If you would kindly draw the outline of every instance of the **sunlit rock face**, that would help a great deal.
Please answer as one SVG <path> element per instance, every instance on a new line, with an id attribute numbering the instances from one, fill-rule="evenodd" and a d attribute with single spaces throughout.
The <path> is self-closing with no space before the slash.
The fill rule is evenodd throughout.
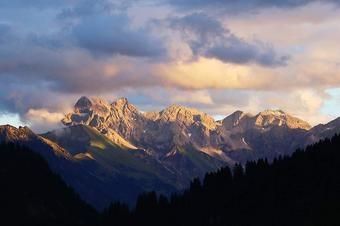
<path id="1" fill-rule="evenodd" d="M 300 129 L 309 130 L 311 127 L 308 123 L 302 120 L 285 113 L 281 110 L 267 110 L 262 112 L 255 116 L 255 125 L 260 127 L 264 127 L 279 126 L 286 127 L 292 129 Z"/>
<path id="2" fill-rule="evenodd" d="M 104 100 L 99 98 L 93 98 L 81 97 L 74 106 L 74 111 L 66 115 L 62 122 L 66 125 L 71 125 L 84 124 L 95 128 L 103 134 L 116 142 L 120 142 L 128 147 L 142 149 L 151 155 L 161 159 L 170 158 L 171 153 L 175 153 L 174 148 L 188 146 L 194 147 L 198 151 L 223 161 L 228 159 L 229 163 L 234 161 L 257 158 L 258 156 L 272 158 L 278 155 L 289 153 L 293 148 L 297 147 L 299 142 L 294 140 L 294 138 L 298 139 L 302 133 L 309 130 L 311 127 L 307 122 L 292 116 L 280 110 L 267 110 L 254 115 L 247 113 L 237 111 L 220 121 L 216 121 L 209 115 L 192 108 L 189 108 L 178 105 L 172 105 L 158 112 L 141 112 L 125 98 L 120 98 L 109 104 Z M 243 151 L 248 150 L 245 158 L 239 158 L 234 156 L 236 151 Z M 258 155 L 258 152 L 264 152 L 256 149 L 267 144 L 268 147 L 264 146 L 267 151 L 268 156 Z M 283 150 L 281 142 L 285 144 L 288 138 L 291 138 L 291 145 L 288 150 Z M 269 134 L 277 134 L 277 139 L 273 139 Z M 235 157 L 230 159 L 229 154 Z M 287 149 L 287 145 L 283 145 L 285 149 Z"/>
<path id="3" fill-rule="evenodd" d="M 17 140 L 21 140 L 25 141 L 35 138 L 35 134 L 27 127 L 21 127 L 17 128 L 10 125 L 2 125 L 4 126 L 0 126 L 0 140 L 6 142 L 11 142 Z"/>

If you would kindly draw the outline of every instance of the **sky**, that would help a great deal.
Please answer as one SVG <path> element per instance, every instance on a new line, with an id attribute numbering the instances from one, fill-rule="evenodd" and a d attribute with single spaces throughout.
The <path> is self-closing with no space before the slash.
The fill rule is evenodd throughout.
<path id="1" fill-rule="evenodd" d="M 69 111 L 80 96 L 100 96 L 110 101 L 120 97 L 126 97 L 142 111 L 159 110 L 174 103 L 197 108 L 219 119 L 237 110 L 254 113 L 268 109 L 281 109 L 314 125 L 326 122 L 340 116 L 340 0 L 185 0 L 31 0 L 1 0 L 0 5 L 0 124 L 27 125 L 38 133 L 59 127 L 61 118 Z"/>

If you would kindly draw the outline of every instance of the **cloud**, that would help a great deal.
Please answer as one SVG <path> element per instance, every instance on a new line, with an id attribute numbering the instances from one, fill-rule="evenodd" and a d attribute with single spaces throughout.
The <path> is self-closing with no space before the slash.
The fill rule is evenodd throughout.
<path id="1" fill-rule="evenodd" d="M 73 1 L 61 0 L 57 1 L 51 0 L 36 0 L 32 1 L 20 0 L 5 0 L 0 2 L 0 8 L 36 8 L 43 9 L 57 7 L 64 4 L 67 4 L 67 2 L 75 2 Z"/>
<path id="2" fill-rule="evenodd" d="M 179 30 L 183 38 L 190 46 L 195 56 L 204 56 L 210 58 L 215 58 L 223 62 L 228 63 L 242 64 L 253 63 L 271 67 L 286 65 L 290 56 L 278 54 L 271 45 L 260 41 L 248 42 L 243 39 L 236 36 L 230 30 L 226 28 L 217 20 L 202 13 L 194 13 L 180 17 L 169 18 L 169 26 L 174 29 Z"/>
<path id="3" fill-rule="evenodd" d="M 136 30 L 131 28 L 128 20 L 125 16 L 119 15 L 95 15 L 97 16 L 86 17 L 77 25 L 73 29 L 72 33 L 76 39 L 80 47 L 84 48 L 95 54 L 102 54 L 113 55 L 117 54 L 129 56 L 142 57 L 159 57 L 165 54 L 165 49 L 162 42 L 156 38 L 150 36 L 147 30 L 140 29 Z"/>
<path id="4" fill-rule="evenodd" d="M 126 7 L 130 6 L 133 1 L 84 0 L 77 3 L 70 7 L 65 8 L 56 16 L 60 21 L 68 26 L 70 31 L 70 39 L 75 40 L 75 44 L 79 47 L 87 50 L 94 55 L 100 57 L 104 56 L 121 55 L 135 57 L 152 57 L 154 58 L 166 55 L 166 50 L 162 42 L 157 37 L 150 35 L 151 31 L 145 26 L 137 28 L 132 26 L 131 18 L 128 17 Z"/>
<path id="5" fill-rule="evenodd" d="M 197 91 L 178 91 L 170 97 L 171 102 L 174 103 L 178 103 L 194 105 L 208 105 L 208 106 L 213 104 L 213 101 L 208 91 L 206 90 L 199 90 Z"/>
<path id="6" fill-rule="evenodd" d="M 12 29 L 10 25 L 4 23 L 0 23 L 0 44 L 5 42 L 9 40 L 11 37 L 12 39 Z"/>
<path id="7" fill-rule="evenodd" d="M 160 81 L 162 78 L 163 85 L 166 86 L 179 87 L 183 89 L 258 89 L 271 85 L 271 79 L 272 75 L 266 74 L 257 77 L 252 73 L 252 69 L 246 66 L 230 64 L 226 64 L 216 59 L 200 58 L 196 61 L 192 62 L 184 62 L 169 64 L 160 64 L 154 69 L 155 77 L 159 77 Z"/>
<path id="8" fill-rule="evenodd" d="M 29 109 L 26 115 L 27 118 L 32 118 L 34 119 L 39 118 L 45 122 L 49 123 L 53 123 L 60 122 L 60 121 L 64 116 L 63 114 L 55 112 L 50 112 L 46 109 Z"/>
<path id="9" fill-rule="evenodd" d="M 251 63 L 257 63 L 266 66 L 285 66 L 290 58 L 288 55 L 279 56 L 272 47 L 273 46 L 263 43 L 259 42 L 258 45 L 254 45 L 247 43 L 242 40 L 233 37 L 228 40 L 228 42 L 221 43 L 214 46 L 207 50 L 206 56 L 210 58 L 215 58 L 220 60 L 224 62 L 228 62 L 240 64 Z"/>
<path id="10" fill-rule="evenodd" d="M 319 2 L 331 4 L 340 4 L 340 0 L 238 0 L 234 1 L 224 0 L 212 0 L 208 1 L 202 0 L 188 0 L 184 1 L 178 0 L 164 0 L 169 4 L 176 7 L 178 9 L 186 10 L 199 9 L 212 9 L 220 11 L 224 11 L 233 14 L 237 13 L 252 12 L 260 10 L 266 8 L 286 8 L 286 9 L 304 6 L 311 3 L 315 3 Z"/>
<path id="11" fill-rule="evenodd" d="M 43 132 L 61 127 L 62 127 L 61 122 L 61 120 L 64 116 L 64 114 L 56 112 L 50 112 L 46 109 L 29 109 L 27 113 L 25 115 L 25 119 L 31 124 L 31 128 L 35 131 L 39 133 L 39 132 Z"/>
<path id="12" fill-rule="evenodd" d="M 14 0 L 0 2 L 0 112 L 19 113 L 22 119 L 32 121 L 32 126 L 37 129 L 44 127 L 44 122 L 53 126 L 52 119 L 66 111 L 80 95 L 97 95 L 111 98 L 125 96 L 143 110 L 157 110 L 173 103 L 177 103 L 198 108 L 211 114 L 228 114 L 237 109 L 256 112 L 271 107 L 284 109 L 315 121 L 320 115 L 319 109 L 328 97 L 322 93 L 326 89 L 340 86 L 340 60 L 337 47 L 340 36 L 339 27 L 339 10 L 329 1 L 267 1 L 263 0 L 239 1 L 173 1 L 171 7 L 161 0 L 144 2 L 140 1 L 76 0 L 54 3 L 47 1 L 23 1 Z"/>

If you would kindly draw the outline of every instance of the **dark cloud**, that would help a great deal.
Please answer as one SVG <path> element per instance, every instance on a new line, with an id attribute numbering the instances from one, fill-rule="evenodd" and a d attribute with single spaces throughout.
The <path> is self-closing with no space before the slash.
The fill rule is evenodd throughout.
<path id="1" fill-rule="evenodd" d="M 109 12 L 117 10 L 122 10 L 126 9 L 127 5 L 130 5 L 127 3 L 122 2 L 118 1 L 98 0 L 83 0 L 72 6 L 63 8 L 59 14 L 58 13 L 58 18 L 60 19 L 75 18 L 79 18 L 88 16 L 92 16 L 96 14 L 100 14 Z"/>
<path id="2" fill-rule="evenodd" d="M 152 0 L 146 2 L 158 5 L 166 3 L 186 10 L 201 8 L 217 8 L 226 10 L 230 12 L 239 12 L 259 9 L 260 8 L 272 7 L 289 8 L 302 6 L 314 2 L 329 3 L 340 4 L 340 0 Z M 66 0 L 2 0 L 0 3 L 0 8 L 37 8 L 41 9 L 48 8 L 64 8 L 64 12 L 67 14 L 75 10 L 79 13 L 88 13 L 96 9 L 99 5 L 108 7 L 112 6 L 116 7 L 125 8 L 144 1 L 136 0 Z M 94 9 L 93 6 L 97 6 Z"/>
<path id="3" fill-rule="evenodd" d="M 167 3 L 176 7 L 179 9 L 187 10 L 207 8 L 212 8 L 224 11 L 231 13 L 240 13 L 248 11 L 256 11 L 265 8 L 290 8 L 302 6 L 312 3 L 318 2 L 323 3 L 327 3 L 340 4 L 340 0 L 208 0 L 210 1 L 204 0 L 165 0 Z"/>
<path id="4" fill-rule="evenodd" d="M 77 25 L 73 29 L 72 33 L 81 47 L 86 49 L 95 54 L 104 54 L 113 55 L 117 54 L 129 56 L 142 57 L 158 57 L 164 55 L 166 50 L 165 49 L 162 42 L 151 36 L 147 30 L 139 29 L 131 29 L 129 21 L 125 16 L 117 15 L 95 15 L 97 16 L 86 17 Z"/>
<path id="5" fill-rule="evenodd" d="M 223 35 L 225 33 L 229 33 L 229 31 L 222 26 L 220 22 L 213 18 L 203 13 L 194 13 L 181 17 L 177 17 L 169 18 L 170 24 L 171 27 L 179 29 L 184 32 L 193 32 L 197 34 L 202 41 L 208 41 L 209 37 L 219 36 Z"/>
<path id="6" fill-rule="evenodd" d="M 0 23 L 0 43 L 5 42 L 12 38 L 12 29 L 10 25 L 4 23 Z"/>
<path id="7" fill-rule="evenodd" d="M 206 51 L 206 56 L 211 58 L 215 58 L 220 60 L 224 62 L 230 62 L 238 64 L 252 63 L 256 63 L 265 66 L 282 66 L 286 65 L 290 57 L 286 55 L 278 55 L 274 49 L 269 45 L 264 43 L 250 44 L 242 40 L 235 38 L 231 38 L 222 43 L 213 46 Z"/>
<path id="8" fill-rule="evenodd" d="M 234 63 L 239 64 L 254 63 L 266 66 L 281 66 L 286 64 L 289 58 L 288 56 L 278 54 L 271 45 L 259 41 L 255 41 L 252 43 L 246 41 L 232 34 L 228 29 L 224 28 L 219 21 L 202 13 L 195 13 L 181 17 L 177 17 L 169 19 L 171 27 L 180 31 L 183 37 L 189 44 L 195 56 L 204 56 L 210 58 L 215 58 L 227 63 Z"/>
<path id="9" fill-rule="evenodd" d="M 144 27 L 140 28 L 132 28 L 130 19 L 127 15 L 127 8 L 135 1 L 123 1 L 93 0 L 83 0 L 71 7 L 67 7 L 60 12 L 57 17 L 59 20 L 69 25 L 70 34 L 79 47 L 86 49 L 96 56 L 106 55 L 110 56 L 119 54 L 122 55 L 136 57 L 159 57 L 165 55 L 166 51 L 162 42 L 150 34 L 150 30 Z"/>

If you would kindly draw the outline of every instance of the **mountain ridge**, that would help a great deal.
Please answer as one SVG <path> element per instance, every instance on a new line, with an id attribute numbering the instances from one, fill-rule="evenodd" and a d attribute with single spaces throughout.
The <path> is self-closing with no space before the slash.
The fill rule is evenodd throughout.
<path id="1" fill-rule="evenodd" d="M 139 111 L 137 107 L 130 103 L 127 98 L 123 97 L 115 99 L 110 105 L 105 99 L 98 97 L 90 97 L 82 96 L 76 103 L 74 107 L 75 112 L 71 112 L 66 114 L 64 119 L 62 119 L 62 123 L 66 125 L 72 124 L 71 117 L 73 113 L 76 113 L 80 109 L 87 110 L 80 113 L 88 113 L 91 108 L 94 112 L 99 113 L 98 109 L 102 109 L 109 110 L 110 107 L 116 111 L 120 111 L 120 113 L 132 112 L 139 115 L 144 116 L 148 119 L 155 121 L 161 119 L 165 121 L 169 121 L 182 120 L 183 118 L 177 116 L 180 115 L 186 115 L 190 114 L 200 116 L 204 119 L 208 121 L 212 124 L 219 124 L 220 121 L 223 121 L 232 116 L 236 114 L 241 114 L 242 116 L 255 117 L 257 118 L 256 125 L 261 126 L 265 124 L 272 124 L 277 119 L 284 120 L 278 123 L 275 125 L 282 126 L 287 126 L 291 128 L 299 128 L 307 130 L 311 129 L 312 127 L 309 123 L 303 120 L 293 116 L 287 113 L 280 109 L 275 110 L 267 109 L 256 114 L 256 115 L 238 110 L 232 113 L 221 120 L 216 120 L 211 116 L 195 108 L 188 107 L 181 105 L 177 104 L 173 104 L 161 110 L 157 111 L 143 112 Z M 259 118 L 263 118 L 265 117 L 270 117 L 269 120 L 265 120 L 267 123 L 261 123 Z M 295 124 L 290 121 L 295 119 L 296 123 Z M 121 113 L 119 117 L 123 116 Z"/>
<path id="2" fill-rule="evenodd" d="M 226 165 L 233 166 L 237 163 L 244 163 L 262 158 L 266 158 L 270 161 L 279 156 L 290 155 L 296 150 L 340 132 L 340 117 L 326 124 L 312 127 L 306 122 L 288 114 L 281 110 L 266 110 L 255 115 L 239 111 L 235 112 L 221 120 L 216 120 L 207 114 L 196 109 L 177 105 L 172 105 L 160 111 L 148 112 L 142 112 L 125 98 L 120 98 L 110 103 L 102 98 L 81 97 L 75 104 L 73 111 L 66 114 L 62 121 L 65 127 L 39 135 L 35 134 L 26 127 L 15 128 L 8 125 L 0 126 L 0 141 L 13 142 L 26 145 L 35 150 L 45 158 L 53 170 L 62 176 L 64 180 L 78 192 L 84 200 L 92 204 L 98 209 L 104 208 L 112 201 L 122 201 L 133 204 L 139 193 L 152 190 L 163 193 L 167 193 L 185 188 L 194 177 L 202 177 L 206 173 L 216 170 Z"/>
<path id="3" fill-rule="evenodd" d="M 145 150 L 158 158 L 166 157 L 173 150 L 173 146 L 185 146 L 190 145 L 201 151 L 211 156 L 215 156 L 222 152 L 224 153 L 237 150 L 252 150 L 254 145 L 250 144 L 247 140 L 246 134 L 250 131 L 254 133 L 264 133 L 279 128 L 283 131 L 290 130 L 295 131 L 299 130 L 308 131 L 312 128 L 308 123 L 281 110 L 266 110 L 254 115 L 240 111 L 235 112 L 221 120 L 216 120 L 209 115 L 196 109 L 174 104 L 160 111 L 142 112 L 125 98 L 118 98 L 110 104 L 106 101 L 97 97 L 92 98 L 82 97 L 76 102 L 73 112 L 67 113 L 65 117 L 62 121 L 65 126 L 83 124 L 91 126 L 95 128 L 103 134 L 110 138 L 111 134 L 118 134 L 125 143 L 132 147 Z M 284 154 L 283 151 L 278 151 L 278 154 Z"/>

